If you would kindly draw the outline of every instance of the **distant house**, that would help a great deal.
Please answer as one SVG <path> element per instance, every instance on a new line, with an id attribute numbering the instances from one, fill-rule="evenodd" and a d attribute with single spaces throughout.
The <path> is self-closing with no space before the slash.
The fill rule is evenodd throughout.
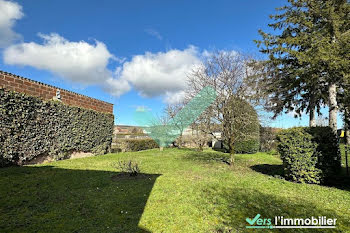
<path id="1" fill-rule="evenodd" d="M 148 137 L 145 133 L 145 132 L 142 128 L 138 126 L 120 125 L 115 125 L 114 128 L 114 136 L 117 138 L 148 138 Z"/>
<path id="2" fill-rule="evenodd" d="M 116 125 L 114 128 L 114 134 L 127 134 L 131 133 L 131 131 L 133 127 L 134 126 L 120 125 Z"/>

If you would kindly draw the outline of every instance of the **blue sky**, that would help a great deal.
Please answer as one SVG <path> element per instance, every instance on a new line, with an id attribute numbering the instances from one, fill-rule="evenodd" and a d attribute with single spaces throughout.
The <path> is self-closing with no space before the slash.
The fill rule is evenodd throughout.
<path id="1" fill-rule="evenodd" d="M 199 62 L 199 58 L 202 53 L 215 49 L 222 50 L 233 50 L 260 56 L 257 48 L 253 41 L 259 38 L 258 29 L 268 30 L 267 25 L 270 21 L 268 16 L 274 13 L 275 8 L 283 5 L 285 1 L 280 0 L 220 1 L 102 1 L 61 0 L 11 1 L 0 0 L 0 12 L 6 17 L 0 17 L 0 69 L 9 72 L 113 103 L 117 124 L 134 124 L 132 117 L 136 108 L 143 106 L 159 115 L 166 102 L 171 102 L 173 97 L 181 93 L 183 85 L 179 84 L 183 79 L 184 71 Z M 269 121 L 269 125 L 279 127 L 306 125 L 308 121 L 306 117 L 295 119 L 288 113 L 273 121 Z"/>

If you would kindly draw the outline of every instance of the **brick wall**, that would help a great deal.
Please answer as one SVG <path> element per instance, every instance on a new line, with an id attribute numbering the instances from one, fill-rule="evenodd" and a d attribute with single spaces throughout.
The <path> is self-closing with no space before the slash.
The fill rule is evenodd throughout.
<path id="1" fill-rule="evenodd" d="M 3 88 L 27 94 L 33 96 L 39 97 L 45 100 L 49 100 L 55 98 L 57 89 L 60 89 L 61 100 L 64 104 L 90 109 L 101 112 L 112 113 L 113 115 L 113 104 L 99 100 L 93 98 L 56 87 L 39 82 L 25 78 L 9 73 L 0 70 L 0 88 Z"/>

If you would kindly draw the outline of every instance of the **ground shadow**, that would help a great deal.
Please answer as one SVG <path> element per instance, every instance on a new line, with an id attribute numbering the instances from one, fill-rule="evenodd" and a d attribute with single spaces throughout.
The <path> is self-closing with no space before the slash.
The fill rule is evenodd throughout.
<path id="1" fill-rule="evenodd" d="M 251 166 L 250 168 L 255 171 L 260 173 L 276 177 L 277 176 L 283 176 L 283 167 L 282 165 L 274 164 L 259 164 L 257 165 Z"/>
<path id="2" fill-rule="evenodd" d="M 343 174 L 339 174 L 341 175 L 331 177 L 325 180 L 324 183 L 325 186 L 337 188 L 343 190 L 350 191 L 350 176 L 345 175 Z"/>
<path id="3" fill-rule="evenodd" d="M 339 173 L 339 175 L 331 177 L 325 180 L 324 181 L 323 186 L 332 187 L 337 188 L 343 190 L 350 191 L 350 176 L 347 176 L 343 171 Z M 253 170 L 257 172 L 271 176 L 278 178 L 283 178 L 284 170 L 283 172 L 283 167 L 282 165 L 270 164 L 259 164 L 249 167 Z"/>
<path id="4" fill-rule="evenodd" d="M 64 169 L 47 166 L 41 167 L 13 167 L 0 169 L 0 232 L 145 232 L 150 232 L 138 226 L 140 220 L 150 193 L 159 174 L 141 174 L 133 179 L 121 173 L 107 171 L 89 170 L 78 170 Z"/>
<path id="5" fill-rule="evenodd" d="M 350 228 L 350 223 L 348 220 L 347 215 L 339 215 L 334 211 L 330 209 L 323 209 L 321 204 L 317 206 L 313 203 L 301 198 L 290 198 L 287 196 L 281 196 L 277 193 L 264 193 L 256 189 L 247 188 L 207 186 L 202 191 L 209 201 L 208 206 L 211 206 L 212 210 L 209 210 L 221 217 L 214 232 L 221 233 L 226 233 L 230 232 L 234 233 L 239 232 L 347 232 Z M 337 225 L 336 229 L 251 229 L 247 229 L 246 226 L 250 226 L 246 219 L 247 218 L 253 219 L 258 214 L 260 214 L 262 219 L 267 218 L 271 219 L 274 226 L 274 216 L 283 216 L 289 218 L 309 218 L 312 216 L 325 216 L 328 218 L 337 218 Z"/>
<path id="6" fill-rule="evenodd" d="M 230 158 L 229 154 L 219 153 L 211 152 L 207 152 L 193 151 L 190 153 L 186 154 L 185 159 L 193 160 L 198 161 L 210 162 L 215 161 L 224 162 L 222 163 L 230 164 Z"/>

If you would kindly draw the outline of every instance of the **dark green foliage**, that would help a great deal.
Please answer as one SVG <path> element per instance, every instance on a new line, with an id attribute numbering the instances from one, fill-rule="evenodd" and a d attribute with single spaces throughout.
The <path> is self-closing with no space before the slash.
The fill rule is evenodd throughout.
<path id="1" fill-rule="evenodd" d="M 316 143 L 312 141 L 312 135 L 308 134 L 304 128 L 293 128 L 285 130 L 277 136 L 278 143 L 278 150 L 281 156 L 283 162 L 284 170 L 285 177 L 290 180 L 297 182 L 306 183 L 313 183 L 317 184 L 321 183 L 322 177 L 322 171 L 317 168 L 317 155 L 316 151 L 317 145 Z"/>
<path id="2" fill-rule="evenodd" d="M 267 152 L 276 150 L 277 149 L 276 136 L 279 129 L 270 127 L 262 127 L 261 125 L 260 130 L 260 146 L 259 151 L 263 152 Z"/>
<path id="3" fill-rule="evenodd" d="M 284 169 L 286 178 L 296 182 L 309 183 L 321 183 L 323 180 L 328 178 L 336 173 L 340 170 L 340 166 L 341 158 L 336 136 L 332 132 L 331 128 L 327 127 L 317 127 L 313 128 L 301 127 L 297 127 L 282 131 L 277 137 L 278 143 L 278 150 L 283 161 Z"/>
<path id="4" fill-rule="evenodd" d="M 1 130 L 0 135 L 0 166 L 12 164 L 22 164 L 39 156 L 49 156 L 55 159 L 62 159 L 67 157 L 71 152 L 76 151 L 99 153 L 104 153 L 109 150 L 112 139 L 114 118 L 112 114 L 102 113 L 82 108 L 69 106 L 57 101 L 44 101 L 38 98 L 15 92 L 0 89 L 0 126 Z"/>
<path id="5" fill-rule="evenodd" d="M 236 144 L 235 149 L 235 153 L 242 154 L 253 154 L 258 152 L 259 150 L 259 140 L 253 139 L 250 140 L 240 141 L 239 140 Z"/>
<path id="6" fill-rule="evenodd" d="M 150 149 L 157 148 L 160 146 L 152 139 L 127 139 L 126 141 L 128 145 L 127 150 L 130 151 L 138 151 Z"/>
<path id="7" fill-rule="evenodd" d="M 235 153 L 254 153 L 258 152 L 259 148 L 259 130 L 260 126 L 258 116 L 254 108 L 246 101 L 238 98 L 232 97 L 229 101 L 225 109 L 224 114 L 223 136 L 224 140 L 224 146 L 231 152 L 232 148 Z"/>
<path id="8" fill-rule="evenodd" d="M 270 109 L 277 115 L 285 111 L 289 112 L 294 110 L 298 117 L 304 110 L 313 114 L 315 108 L 319 112 L 322 106 L 326 103 L 328 98 L 327 94 L 329 86 L 335 84 L 341 87 L 346 80 L 348 80 L 350 65 L 350 35 L 349 31 L 350 27 L 350 5 L 348 0 L 315 0 L 311 1 L 307 0 L 288 0 L 286 6 L 277 9 L 278 13 L 269 17 L 274 21 L 268 25 L 274 32 L 268 32 L 258 31 L 263 39 L 256 42 L 261 49 L 260 51 L 268 56 L 266 63 L 267 70 L 265 83 L 267 82 L 266 89 L 267 93 L 273 97 L 270 100 Z"/>
<path id="9" fill-rule="evenodd" d="M 138 151 L 156 148 L 159 148 L 159 146 L 153 139 L 149 138 L 145 139 L 117 139 L 116 144 L 113 148 L 113 152 L 133 151 Z"/>
<path id="10" fill-rule="evenodd" d="M 333 176 L 339 172 L 341 168 L 341 154 L 337 138 L 332 131 L 330 127 L 313 127 L 311 128 L 307 128 L 308 133 L 309 133 L 313 136 L 313 140 L 317 145 L 317 151 L 319 152 L 318 161 L 318 166 L 323 172 L 325 177 L 329 177 Z"/>

